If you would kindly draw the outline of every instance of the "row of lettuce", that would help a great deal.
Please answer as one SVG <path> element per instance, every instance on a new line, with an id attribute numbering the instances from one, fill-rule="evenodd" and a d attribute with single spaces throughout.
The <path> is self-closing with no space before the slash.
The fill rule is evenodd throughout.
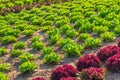
<path id="1" fill-rule="evenodd" d="M 120 72 L 120 64 L 119 66 L 120 60 L 120 40 L 118 40 L 118 45 L 108 45 L 100 48 L 96 53 L 97 54 L 93 53 L 87 54 L 83 56 L 79 57 L 79 58 L 76 62 L 76 67 L 68 64 L 63 65 L 59 66 L 52 71 L 51 75 L 50 80 L 82 80 L 80 79 L 85 80 L 94 80 L 92 79 L 101 80 L 105 80 L 106 76 L 106 72 L 108 71 L 113 72 Z M 38 67 L 38 66 L 35 61 L 36 56 L 33 55 L 29 53 L 25 53 L 27 54 L 21 54 L 23 55 L 19 56 L 19 62 L 20 64 L 19 69 L 22 74 L 23 74 L 27 72 L 35 71 Z M 10 65 L 7 63 L 2 63 L 4 64 L 0 64 L 0 79 L 5 80 L 9 80 L 8 76 L 2 72 L 8 72 L 13 69 L 12 68 L 11 65 Z M 45 80 L 44 78 L 40 77 L 36 77 L 31 80 Z M 52 60 L 54 58 L 54 60 L 54 61 L 59 59 L 54 57 L 55 55 L 50 59 L 48 58 L 46 59 Z M 43 52 L 48 52 L 44 50 Z M 52 55 L 54 54 L 53 52 Z M 104 67 L 103 65 L 104 62 Z"/>
<path id="2" fill-rule="evenodd" d="M 35 7 L 39 7 L 43 5 L 49 5 L 57 3 L 67 2 L 68 1 L 72 1 L 70 0 L 0 0 L 0 14 L 3 15 L 10 12 L 16 12 L 14 13 L 19 12 L 20 12 L 20 11 L 25 9 L 28 10 L 29 10 Z"/>

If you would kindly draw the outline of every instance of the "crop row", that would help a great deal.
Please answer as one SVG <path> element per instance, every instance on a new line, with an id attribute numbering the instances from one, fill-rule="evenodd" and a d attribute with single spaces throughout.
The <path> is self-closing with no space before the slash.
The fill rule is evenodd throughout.
<path id="1" fill-rule="evenodd" d="M 28 9 L 27 10 L 34 8 L 32 7 L 39 7 L 43 5 L 49 5 L 53 4 L 58 3 L 69 1 L 72 1 L 70 0 L 1 0 L 0 3 L 1 3 L 0 6 L 0 14 L 2 14 L 2 15 L 7 13 L 10 12 L 19 12 L 24 9 Z"/>

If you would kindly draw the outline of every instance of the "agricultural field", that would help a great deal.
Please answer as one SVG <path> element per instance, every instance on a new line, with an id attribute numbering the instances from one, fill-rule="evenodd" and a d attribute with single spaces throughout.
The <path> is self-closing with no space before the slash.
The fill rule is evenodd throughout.
<path id="1" fill-rule="evenodd" d="M 120 0 L 0 0 L 0 80 L 120 80 L 120 22 Z"/>

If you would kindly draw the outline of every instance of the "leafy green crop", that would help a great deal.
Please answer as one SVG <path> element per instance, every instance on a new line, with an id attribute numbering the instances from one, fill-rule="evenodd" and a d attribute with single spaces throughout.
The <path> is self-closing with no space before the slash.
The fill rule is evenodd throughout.
<path id="1" fill-rule="evenodd" d="M 37 69 L 37 67 L 36 63 L 28 61 L 23 63 L 19 66 L 19 69 L 22 74 L 23 73 L 31 71 L 35 71 L 33 70 Z"/>
<path id="2" fill-rule="evenodd" d="M 56 53 L 55 52 L 51 52 L 50 54 L 44 56 L 44 59 L 43 59 L 45 63 L 50 64 L 52 63 L 55 64 L 61 61 L 61 57 Z"/>
<path id="3" fill-rule="evenodd" d="M 85 46 L 89 48 L 94 48 L 98 46 L 101 46 L 102 44 L 101 40 L 97 38 L 96 39 L 89 37 L 91 38 L 87 38 L 85 41 Z"/>
<path id="4" fill-rule="evenodd" d="M 100 35 L 103 40 L 103 41 L 107 42 L 112 41 L 115 39 L 115 34 L 112 32 L 107 32 L 103 33 Z"/>

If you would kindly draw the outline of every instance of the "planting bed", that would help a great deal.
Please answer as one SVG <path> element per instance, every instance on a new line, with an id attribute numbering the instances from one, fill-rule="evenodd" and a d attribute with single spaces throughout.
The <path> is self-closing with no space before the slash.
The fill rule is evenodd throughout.
<path id="1" fill-rule="evenodd" d="M 42 2 L 42 0 L 36 1 L 38 0 L 23 0 L 19 1 L 15 0 L 6 0 L 4 1 L 0 0 L 0 14 L 1 12 L 0 19 L 0 80 L 120 80 L 120 51 L 120 38 L 119 40 L 120 32 L 120 0 L 110 0 L 112 1 L 104 0 L 73 0 L 75 1 L 67 0 L 60 0 L 59 3 L 54 1 L 48 0 L 46 2 Z M 5 11 L 5 9 L 9 9 L 9 11 Z M 29 10 L 27 9 L 29 5 Z"/>

